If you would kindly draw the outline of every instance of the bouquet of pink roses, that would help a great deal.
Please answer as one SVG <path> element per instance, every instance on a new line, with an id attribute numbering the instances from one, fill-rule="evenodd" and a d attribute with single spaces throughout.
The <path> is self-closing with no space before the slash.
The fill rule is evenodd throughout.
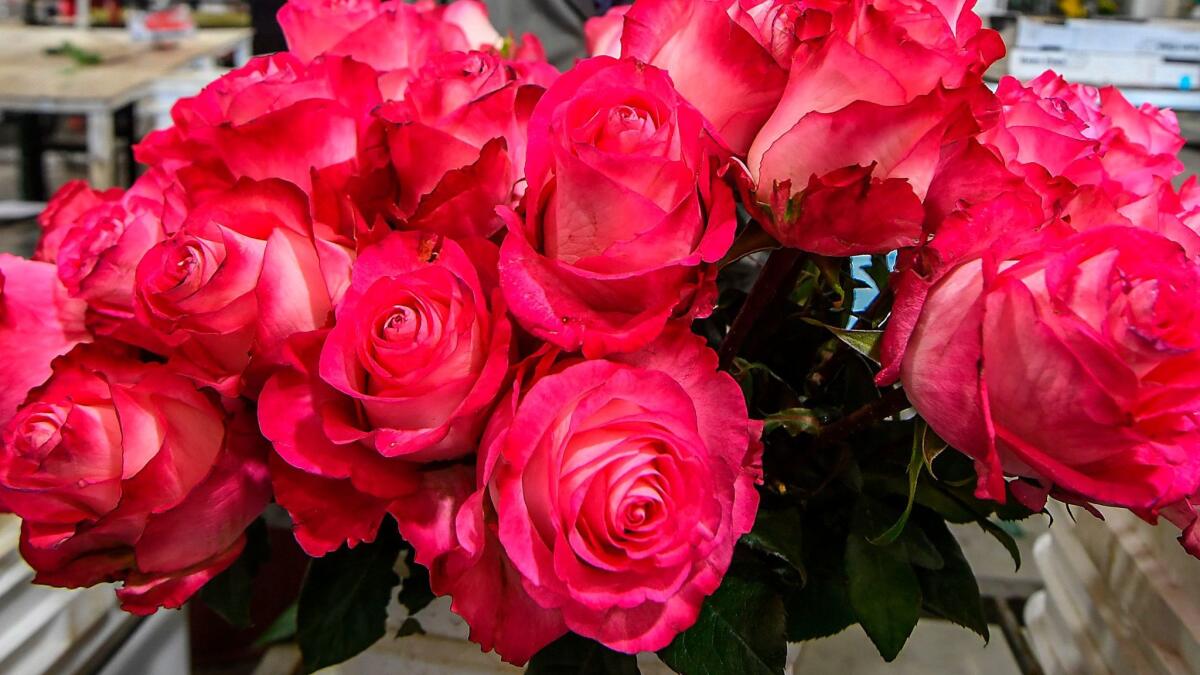
<path id="1" fill-rule="evenodd" d="M 345 659 L 381 638 L 394 586 L 411 612 L 446 594 L 477 644 L 538 670 L 589 659 L 607 672 L 637 672 L 632 654 L 653 650 L 678 673 L 779 673 L 787 642 L 825 636 L 859 622 L 886 659 L 896 656 L 922 612 L 988 635 L 978 585 L 946 523 L 976 522 L 1017 554 L 997 519 L 1025 518 L 1053 498 L 1090 509 L 1099 503 L 1174 522 L 1188 551 L 1200 552 L 1194 500 L 1200 489 L 1200 194 L 1194 180 L 1173 188 L 1182 140 L 1173 114 L 1047 74 L 1026 85 L 1006 78 L 993 93 L 980 78 L 1004 47 L 965 4 L 930 0 L 641 0 L 588 23 L 589 57 L 562 74 L 547 63 L 536 36 L 499 36 L 479 1 L 292 0 L 279 14 L 291 51 L 254 59 L 173 108 L 174 127 L 152 134 L 136 150 L 146 170 L 128 191 L 64 186 L 39 220 L 45 230 L 32 260 L 0 256 L 1 423 L 0 506 L 23 518 L 21 550 L 42 583 L 71 588 L 118 580 L 121 606 L 141 615 L 201 597 L 227 616 L 242 619 L 262 550 L 254 524 L 272 501 L 288 513 L 296 541 L 313 560 L 296 608 L 296 635 L 310 671 Z"/>

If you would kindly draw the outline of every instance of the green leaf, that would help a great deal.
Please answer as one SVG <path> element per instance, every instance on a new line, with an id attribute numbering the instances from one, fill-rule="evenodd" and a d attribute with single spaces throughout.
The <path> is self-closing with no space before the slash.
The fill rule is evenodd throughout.
<path id="1" fill-rule="evenodd" d="M 801 588 L 785 595 L 787 642 L 797 642 L 826 637 L 836 634 L 859 621 L 850 603 L 845 579 L 812 579 Z"/>
<path id="2" fill-rule="evenodd" d="M 989 519 L 995 505 L 990 502 L 983 502 L 973 497 L 967 487 L 952 487 L 939 482 L 918 484 L 915 502 L 936 512 L 949 522 L 961 524 L 973 522 L 1002 544 L 1014 562 L 1016 568 L 1020 569 L 1021 561 L 1020 550 L 1012 536 Z M 872 483 L 897 491 L 899 480 L 894 478 L 875 475 L 870 478 Z"/>
<path id="3" fill-rule="evenodd" d="M 973 521 L 987 533 L 997 540 L 1008 552 L 1014 563 L 1015 569 L 1019 569 L 1021 565 L 1021 555 L 1019 547 L 1011 534 L 989 519 L 990 514 L 996 505 L 991 502 L 983 502 L 974 497 L 966 487 L 955 488 L 939 485 L 935 489 L 947 498 L 948 502 L 955 504 L 960 508 L 971 515 L 970 521 L 957 521 L 949 519 L 953 522 L 968 522 Z"/>
<path id="4" fill-rule="evenodd" d="M 853 519 L 852 532 L 866 537 L 868 541 L 894 556 L 913 565 L 935 570 L 940 569 L 943 564 L 941 555 L 933 544 L 918 527 L 907 523 L 903 526 L 894 541 L 883 543 L 878 542 L 870 535 L 883 529 L 888 522 L 896 522 L 898 510 L 888 504 L 865 495 L 861 495 L 855 504 Z"/>
<path id="5" fill-rule="evenodd" d="M 742 542 L 750 548 L 764 552 L 790 565 L 803 577 L 805 573 L 803 549 L 801 545 L 801 521 L 799 512 L 794 509 L 775 511 L 761 509 L 758 514 L 752 531 L 742 537 Z"/>
<path id="6" fill-rule="evenodd" d="M 292 602 L 253 643 L 254 648 L 260 648 L 280 642 L 290 641 L 295 638 L 297 630 L 297 615 L 298 603 Z"/>
<path id="7" fill-rule="evenodd" d="M 883 334 L 883 330 L 852 330 L 829 325 L 814 319 L 805 319 L 805 322 L 827 329 L 836 337 L 855 351 L 878 364 L 880 356 L 879 351 L 881 338 Z"/>
<path id="8" fill-rule="evenodd" d="M 381 529 L 375 542 L 350 549 L 344 548 L 312 562 L 301 591 L 298 610 L 298 639 L 306 673 L 342 662 L 367 648 L 383 637 L 386 631 L 387 608 L 393 587 L 400 581 L 393 569 L 402 547 L 402 541 L 389 520 Z"/>
<path id="9" fill-rule="evenodd" d="M 246 529 L 246 543 L 241 555 L 231 566 L 212 579 L 200 590 L 198 597 L 203 603 L 235 628 L 248 628 L 252 625 L 251 608 L 253 592 L 253 582 L 260 566 L 269 557 L 270 551 L 265 522 L 258 518 Z"/>
<path id="10" fill-rule="evenodd" d="M 676 636 L 669 646 L 657 652 L 661 659 L 676 672 L 691 675 L 777 675 L 782 672 L 786 661 L 785 615 L 781 598 L 758 576 L 751 578 L 732 572 L 727 574 L 718 590 L 704 602 L 697 621 L 691 628 Z"/>
<path id="11" fill-rule="evenodd" d="M 944 565 L 944 559 L 939 551 L 921 528 L 911 522 L 905 529 L 895 545 L 903 548 L 905 557 L 912 565 L 934 571 L 942 569 Z"/>
<path id="12" fill-rule="evenodd" d="M 572 633 L 568 633 L 539 651 L 530 661 L 526 670 L 526 675 L 636 675 L 640 673 L 635 656 L 616 652 L 594 641 Z"/>
<path id="13" fill-rule="evenodd" d="M 908 494 L 906 506 L 898 520 L 887 530 L 876 537 L 871 539 L 871 543 L 878 545 L 886 545 L 896 540 L 904 530 L 915 500 L 916 490 L 924 460 L 924 433 L 928 428 L 924 421 L 918 419 L 914 427 L 914 432 L 911 457 L 907 468 L 908 476 Z"/>
<path id="14" fill-rule="evenodd" d="M 921 420 L 919 423 L 923 428 L 922 451 L 925 465 L 931 476 L 937 477 L 933 470 L 934 461 L 948 448 L 948 444 L 943 440 Z"/>
<path id="15" fill-rule="evenodd" d="M 410 615 L 414 615 L 432 602 L 436 598 L 430 587 L 428 571 L 424 566 L 412 560 L 411 554 L 407 563 L 408 575 L 401 583 L 401 588 L 398 594 L 398 601 L 407 608 Z"/>
<path id="16" fill-rule="evenodd" d="M 918 570 L 923 605 L 929 611 L 977 633 L 987 641 L 990 637 L 980 592 L 975 576 L 958 543 L 943 521 L 935 515 L 926 511 L 913 518 L 919 519 L 922 529 L 938 549 L 945 562 L 941 570 L 935 571 Z"/>
<path id="17" fill-rule="evenodd" d="M 873 544 L 861 532 L 872 531 L 869 524 L 864 522 L 865 508 L 860 506 L 856 511 L 852 532 L 847 541 L 845 560 L 850 602 L 863 628 L 885 660 L 892 661 L 899 653 L 918 620 L 921 606 L 921 592 L 918 579 L 906 556 L 897 556 L 891 549 Z"/>
<path id="18" fill-rule="evenodd" d="M 1014 563 L 1014 571 L 1019 570 L 1022 563 L 1021 553 L 1019 547 L 1011 534 L 986 518 L 975 521 L 981 528 L 995 539 L 1006 549 Z"/>
<path id="19" fill-rule="evenodd" d="M 774 381 L 786 387 L 786 382 L 766 365 L 739 357 L 734 357 L 732 364 L 731 373 L 740 386 L 747 401 L 753 400 L 756 388 L 756 381 Z"/>
<path id="20" fill-rule="evenodd" d="M 764 435 L 772 432 L 777 429 L 782 428 L 794 437 L 801 434 L 815 435 L 820 432 L 821 424 L 819 416 L 815 411 L 805 408 L 790 408 L 767 416 L 764 421 Z"/>

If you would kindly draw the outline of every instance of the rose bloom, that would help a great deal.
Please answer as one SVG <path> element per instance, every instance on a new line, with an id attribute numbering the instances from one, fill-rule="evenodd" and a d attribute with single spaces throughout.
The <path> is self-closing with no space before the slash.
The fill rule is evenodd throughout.
<path id="1" fill-rule="evenodd" d="M 1077 231 L 1113 225 L 1143 228 L 1160 234 L 1180 244 L 1191 258 L 1200 256 L 1200 221 L 1192 201 L 1195 181 L 1195 176 L 1177 192 L 1169 181 L 1158 181 L 1157 188 L 1140 199 L 1121 189 L 1105 189 L 1094 186 L 1086 186 L 1077 189 L 1062 204 L 1059 216 Z"/>
<path id="2" fill-rule="evenodd" d="M 327 0 L 303 0 L 298 3 L 290 2 L 280 10 L 279 19 L 290 49 L 302 60 L 307 61 L 319 54 L 347 56 L 372 67 L 381 74 L 381 86 L 388 100 L 397 100 L 403 97 L 408 81 L 430 58 L 442 52 L 500 48 L 503 40 L 488 19 L 486 7 L 477 0 L 459 0 L 444 6 L 427 0 L 415 3 L 371 0 L 346 4 Z"/>
<path id="3" fill-rule="evenodd" d="M 288 43 L 289 51 L 304 61 L 310 61 L 322 54 L 328 53 L 349 55 L 383 70 L 396 67 L 394 55 L 430 40 L 444 49 L 476 49 L 501 46 L 502 38 L 490 22 L 485 4 L 476 0 L 460 0 L 444 5 L 428 1 L 413 3 L 373 0 L 291 0 L 279 10 L 278 20 Z M 374 38 L 389 33 L 387 44 L 378 44 Z M 404 65 L 419 65 L 420 59 L 412 59 Z"/>
<path id="4" fill-rule="evenodd" d="M 596 360 L 570 359 L 553 364 L 554 350 L 534 357 L 523 365 L 508 400 L 497 408 L 485 434 L 478 461 L 478 474 L 455 468 L 425 474 L 425 486 L 393 510 L 403 536 L 415 546 L 415 561 L 428 566 L 434 592 L 453 596 L 452 608 L 471 625 L 471 639 L 518 665 L 569 629 L 628 654 L 662 648 L 696 621 L 702 600 L 716 589 L 729 565 L 736 539 L 752 527 L 759 499 L 754 486 L 761 477 L 760 423 L 748 419 L 743 394 L 729 374 L 718 372 L 716 355 L 683 326 L 675 326 L 644 351 Z"/>
<path id="5" fill-rule="evenodd" d="M 621 38 L 625 15 L 632 5 L 618 5 L 612 7 L 602 15 L 589 18 L 585 23 L 584 28 L 586 47 L 589 56 L 607 56 L 619 58 L 621 50 Z"/>
<path id="6" fill-rule="evenodd" d="M 142 329 L 134 327 L 133 292 L 134 276 L 137 265 L 148 250 L 181 224 L 186 214 L 185 205 L 168 195 L 177 190 L 163 170 L 151 169 L 137 180 L 132 188 L 115 200 L 101 202 L 81 214 L 71 224 L 62 226 L 62 235 L 57 246 L 56 262 L 58 275 L 70 295 L 88 302 L 87 325 L 98 334 L 119 336 L 123 341 L 135 343 L 157 351 L 162 345 L 149 340 Z"/>
<path id="7" fill-rule="evenodd" d="M 53 195 L 43 211 L 36 218 L 43 231 L 32 259 L 54 262 L 62 239 L 83 214 L 97 206 L 119 200 L 124 192 L 119 188 L 113 188 L 103 191 L 93 190 L 84 180 L 72 180 L 65 184 Z"/>
<path id="8" fill-rule="evenodd" d="M 899 373 L 913 406 L 942 438 L 977 461 L 980 496 L 1004 500 L 1006 474 L 1019 477 L 1010 487 L 1021 500 L 1038 507 L 1049 492 L 1065 500 L 1128 507 L 1149 518 L 1195 493 L 1200 485 L 1200 453 L 1196 424 L 1200 390 L 1192 376 L 1200 362 L 1200 313 L 1195 304 L 1200 285 L 1200 268 L 1177 243 L 1148 230 L 1123 227 L 1100 227 L 1077 233 L 1050 226 L 1028 237 L 1000 238 L 979 253 L 951 262 L 929 291 L 903 355 Z"/>
<path id="9" fill-rule="evenodd" d="M 65 353 L 77 344 L 91 340 L 84 324 L 85 303 L 71 298 L 58 280 L 54 265 L 44 262 L 27 260 L 7 254 L 0 254 L 0 351 L 5 355 L 0 361 L 0 380 L 5 384 L 0 391 L 0 424 L 7 422 L 32 388 L 43 383 L 51 373 L 51 360 Z"/>
<path id="10" fill-rule="evenodd" d="M 359 167 L 363 149 L 379 141 L 371 141 L 372 112 L 381 102 L 377 74 L 372 68 L 351 59 L 330 56 L 307 64 L 289 53 L 283 52 L 256 58 L 217 79 L 196 96 L 180 100 L 171 111 L 175 127 L 151 136 L 143 145 L 148 145 L 141 158 L 155 165 L 196 165 L 208 165 L 209 173 L 227 172 L 226 183 L 237 177 L 285 179 L 308 191 L 312 172 L 348 164 L 364 171 L 369 167 Z"/>
<path id="11" fill-rule="evenodd" d="M 1113 196 L 1124 191 L 1117 207 L 1149 195 L 1184 169 L 1176 154 L 1184 145 L 1174 113 L 1145 104 L 1136 109 L 1113 87 L 1098 88 L 1069 83 L 1049 70 L 1026 86 L 1010 76 L 1001 80 L 996 93 L 1002 106 L 999 123 L 983 132 L 979 138 L 1043 193 L 1047 202 L 1061 201 L 1076 186 L 1096 186 Z"/>
<path id="12" fill-rule="evenodd" d="M 317 329 L 328 323 L 336 293 L 344 286 L 350 263 L 349 253 L 338 245 L 314 238 L 306 195 L 293 185 L 279 180 L 243 181 L 191 211 L 180 229 L 148 251 L 136 269 L 134 293 L 137 321 L 155 331 L 161 340 L 172 347 L 171 356 L 180 371 L 231 396 L 240 391 L 253 394 L 261 383 L 261 369 L 254 369 L 244 381 L 242 377 L 253 358 L 263 367 L 278 361 L 283 341 L 293 333 Z"/>
<path id="13" fill-rule="evenodd" d="M 397 209 L 410 227 L 457 237 L 490 236 L 503 226 L 494 208 L 516 204 L 515 186 L 524 180 L 526 133 L 532 112 L 546 85 L 558 75 L 552 68 L 534 70 L 525 74 L 493 53 L 477 52 L 449 52 L 432 57 L 410 84 L 402 101 L 390 102 L 379 113 L 385 121 L 391 161 L 399 187 Z"/>
<path id="14" fill-rule="evenodd" d="M 333 329 L 292 338 L 289 363 L 267 382 L 259 400 L 260 424 L 279 455 L 274 473 L 277 501 L 292 513 L 298 541 L 311 555 L 321 555 L 343 544 L 372 540 L 391 502 L 413 489 L 414 463 L 453 459 L 472 453 L 508 370 L 512 332 L 494 276 L 496 254 L 494 245 L 476 240 L 464 248 L 448 238 L 417 232 L 395 232 L 363 249 L 355 264 L 350 287 L 339 304 Z"/>
<path id="15" fill-rule="evenodd" d="M 704 117 L 679 97 L 665 71 L 634 61 L 598 57 L 580 62 L 552 86 L 540 100 L 530 123 L 523 219 L 503 209 L 510 229 L 503 243 L 500 266 L 502 287 L 513 314 L 534 335 L 568 350 L 582 349 L 588 357 L 637 349 L 655 339 L 669 320 L 708 316 L 715 303 L 715 264 L 730 247 L 736 224 L 731 191 L 716 175 L 725 151 L 709 136 Z"/>
<path id="16" fill-rule="evenodd" d="M 179 608 L 200 587 L 235 561 L 244 544 L 243 531 L 260 513 L 270 498 L 263 443 L 246 413 L 227 413 L 211 394 L 201 393 L 191 382 L 158 365 L 140 363 L 118 345 L 111 343 L 80 347 L 55 362 L 53 377 L 35 392 L 3 430 L 3 451 L 0 455 L 0 498 L 23 520 L 20 551 L 37 573 L 36 583 L 76 588 L 108 581 L 124 581 L 117 593 L 124 610 L 149 615 L 159 607 Z"/>
<path id="17" fill-rule="evenodd" d="M 979 78 L 988 65 L 1004 52 L 996 33 L 982 29 L 968 2 L 948 16 L 933 2 L 898 3 L 885 0 L 877 2 L 856 1 L 830 7 L 776 6 L 776 22 L 788 19 L 796 25 L 787 85 L 777 106 L 752 141 L 745 161 L 765 228 L 784 244 L 825 255 L 839 256 L 886 251 L 916 243 L 922 233 L 923 204 L 945 148 L 978 130 L 973 111 L 986 108 L 991 97 Z M 759 7 L 749 13 L 767 20 Z"/>

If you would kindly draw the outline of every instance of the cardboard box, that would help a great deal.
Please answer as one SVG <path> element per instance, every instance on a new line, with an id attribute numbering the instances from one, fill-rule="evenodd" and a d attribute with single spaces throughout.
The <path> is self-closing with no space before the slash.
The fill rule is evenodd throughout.
<path id="1" fill-rule="evenodd" d="M 1011 50 L 1008 59 L 1008 74 L 1025 81 L 1035 78 L 1047 70 L 1052 70 L 1070 81 L 1096 85 L 1114 85 L 1132 87 L 1169 89 L 1186 91 L 1200 89 L 1200 63 L 1171 61 L 1155 55 L 1123 53 L 1103 51 L 1060 51 L 1031 49 L 1019 47 Z"/>
<path id="2" fill-rule="evenodd" d="M 1153 55 L 1176 60 L 1191 60 L 1200 62 L 1200 22 L 1180 20 L 1127 21 L 1092 19 L 1055 19 L 1020 16 L 1017 21 L 1016 48 L 1065 51 L 1087 51 Z"/>

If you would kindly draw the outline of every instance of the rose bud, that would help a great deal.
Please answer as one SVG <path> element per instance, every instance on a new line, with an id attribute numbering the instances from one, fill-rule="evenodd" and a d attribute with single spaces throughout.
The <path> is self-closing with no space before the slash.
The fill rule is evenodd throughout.
<path id="1" fill-rule="evenodd" d="M 510 226 L 501 251 L 501 284 L 513 315 L 535 336 L 569 350 L 581 349 L 589 357 L 641 348 L 655 338 L 669 321 L 708 316 L 715 303 L 715 264 L 730 247 L 736 225 L 731 191 L 716 175 L 725 152 L 708 134 L 704 117 L 679 97 L 665 71 L 634 61 L 598 57 L 580 62 L 549 89 L 538 104 L 530 124 L 523 220 L 511 211 L 502 210 Z"/>
<path id="2" fill-rule="evenodd" d="M 569 629 L 627 654 L 660 649 L 695 622 L 704 598 L 716 590 L 730 563 L 735 541 L 753 525 L 758 502 L 755 484 L 761 477 L 761 423 L 748 419 L 744 398 L 731 376 L 717 371 L 717 355 L 684 326 L 675 326 L 644 351 L 585 361 L 574 358 L 553 365 L 553 350 L 524 362 L 509 398 L 494 413 L 481 446 L 477 475 L 452 468 L 424 475 L 425 485 L 392 509 L 404 537 L 414 545 L 416 561 L 429 567 L 433 591 L 453 596 L 452 608 L 471 625 L 471 639 L 519 664 Z"/>
<path id="3" fill-rule="evenodd" d="M 279 456 L 274 477 L 278 502 L 293 514 L 298 542 L 312 555 L 322 555 L 345 542 L 371 541 L 392 501 L 413 489 L 415 463 L 453 459 L 472 453 L 507 372 L 511 347 L 511 328 L 494 278 L 495 248 L 487 242 L 474 242 L 466 249 L 448 238 L 416 232 L 397 232 L 364 249 L 356 261 L 350 286 L 337 309 L 335 325 L 328 331 L 295 336 L 290 342 L 289 363 L 267 382 L 259 400 L 260 424 Z"/>
<path id="4" fill-rule="evenodd" d="M 36 583 L 75 588 L 113 581 L 125 582 L 117 594 L 124 610 L 149 615 L 159 607 L 176 608 L 237 558 L 244 544 L 243 531 L 261 512 L 270 499 L 264 444 L 245 412 L 226 413 L 214 396 L 197 390 L 194 384 L 161 365 L 140 363 L 115 343 L 81 346 L 55 362 L 53 376 L 35 392 L 3 430 L 3 452 L 0 456 L 0 498 L 23 520 L 20 551 L 37 573 Z"/>

